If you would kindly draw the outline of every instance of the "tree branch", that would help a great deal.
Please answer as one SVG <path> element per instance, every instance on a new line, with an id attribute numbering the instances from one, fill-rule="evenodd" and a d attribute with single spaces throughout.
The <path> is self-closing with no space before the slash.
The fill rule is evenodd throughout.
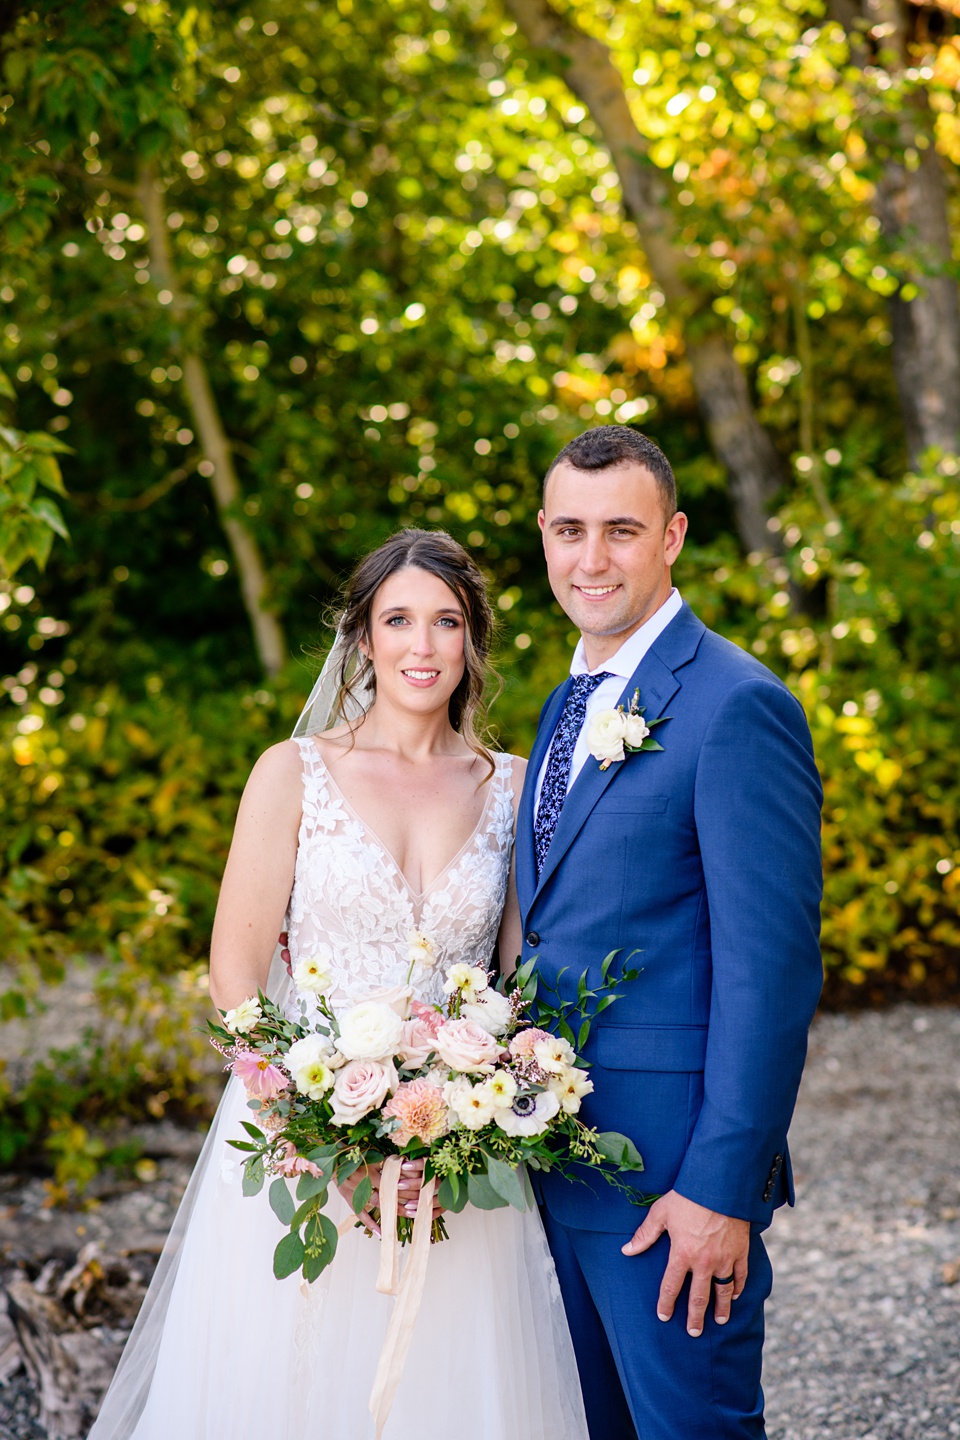
<path id="1" fill-rule="evenodd" d="M 766 506 L 784 480 L 779 454 L 754 413 L 747 377 L 735 357 L 726 334 L 717 328 L 707 335 L 693 333 L 689 322 L 695 314 L 709 315 L 712 296 L 702 287 L 690 283 L 670 204 L 674 184 L 649 160 L 649 146 L 632 117 L 622 76 L 607 46 L 559 14 L 548 0 L 504 0 L 507 7 L 532 45 L 548 53 L 572 92 L 582 101 L 600 130 L 619 177 L 625 209 L 635 223 L 650 273 L 685 331 L 684 338 L 700 409 L 714 448 L 727 469 L 739 533 L 748 551 L 770 550 L 773 537 L 767 525 Z"/>
<path id="2" fill-rule="evenodd" d="M 181 330 L 179 356 L 183 372 L 183 388 L 206 460 L 213 466 L 210 481 L 219 517 L 237 568 L 242 594 L 261 663 L 268 677 L 277 673 L 286 661 L 286 647 L 281 627 L 275 615 L 267 608 L 268 586 L 266 571 L 257 541 L 239 515 L 242 494 L 231 451 L 203 358 L 184 341 Z M 183 326 L 190 306 L 179 285 L 170 248 L 162 193 L 150 166 L 143 167 L 138 192 L 147 225 L 152 277 L 159 290 L 169 291 L 171 316 Z"/>

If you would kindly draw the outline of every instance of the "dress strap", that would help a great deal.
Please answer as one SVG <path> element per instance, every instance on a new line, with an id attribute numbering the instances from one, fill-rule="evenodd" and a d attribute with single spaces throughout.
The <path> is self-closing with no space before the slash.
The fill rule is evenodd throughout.
<path id="1" fill-rule="evenodd" d="M 318 750 L 312 738 L 308 737 L 294 737 L 301 756 L 303 793 L 300 839 L 302 841 L 311 837 L 317 829 L 324 797 L 325 781 L 323 762 Z"/>
<path id="2" fill-rule="evenodd" d="M 294 737 L 301 756 L 304 778 L 319 779 L 322 774 L 322 761 L 318 750 L 312 738 L 308 736 Z"/>

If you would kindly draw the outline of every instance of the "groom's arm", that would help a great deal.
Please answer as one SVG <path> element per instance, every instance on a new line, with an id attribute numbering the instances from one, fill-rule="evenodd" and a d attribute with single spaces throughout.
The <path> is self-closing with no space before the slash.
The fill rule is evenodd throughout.
<path id="1" fill-rule="evenodd" d="M 716 1318 L 722 1322 L 745 1282 L 750 1223 L 767 1221 L 806 1053 L 806 1036 L 823 981 L 818 939 L 821 881 L 819 835 L 820 789 L 805 719 L 796 701 L 775 682 L 758 679 L 741 683 L 720 701 L 705 737 L 698 765 L 694 807 L 709 912 L 713 974 L 702 1108 L 673 1191 L 655 1204 L 625 1253 L 638 1255 L 667 1230 L 672 1245 L 657 1312 L 668 1319 L 687 1272 L 693 1273 L 687 1323 L 690 1334 L 700 1334 L 715 1277 L 734 1276 L 734 1283 L 716 1288 Z"/>

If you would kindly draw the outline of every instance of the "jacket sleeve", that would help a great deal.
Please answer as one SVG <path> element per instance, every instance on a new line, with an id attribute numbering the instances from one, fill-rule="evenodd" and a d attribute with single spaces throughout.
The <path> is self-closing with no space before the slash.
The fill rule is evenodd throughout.
<path id="1" fill-rule="evenodd" d="M 694 809 L 709 914 L 712 979 L 702 1107 L 675 1185 L 681 1194 L 718 1212 L 756 1222 L 769 1221 L 806 1052 L 807 1034 L 823 982 L 819 943 L 819 906 L 822 888 L 819 817 L 822 793 L 805 716 L 793 696 L 775 681 L 756 678 L 740 682 L 719 702 L 704 739 L 696 773 Z"/>

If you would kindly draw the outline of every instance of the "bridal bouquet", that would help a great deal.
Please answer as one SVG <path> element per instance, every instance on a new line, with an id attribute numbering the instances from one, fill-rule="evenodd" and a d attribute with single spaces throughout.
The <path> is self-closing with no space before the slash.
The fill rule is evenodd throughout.
<path id="1" fill-rule="evenodd" d="M 299 962 L 293 976 L 301 996 L 298 1019 L 289 1017 L 261 993 L 222 1015 L 222 1024 L 209 1023 L 212 1041 L 245 1087 L 257 1123 L 242 1122 L 250 1139 L 229 1142 L 245 1153 L 243 1193 L 257 1194 L 270 1176 L 269 1202 L 287 1232 L 274 1250 L 274 1274 L 280 1279 L 298 1270 L 312 1283 L 335 1257 L 339 1231 L 324 1209 L 329 1187 L 364 1172 L 351 1197 L 356 1216 L 368 1209 L 374 1196 L 370 1168 L 382 1164 L 377 1217 L 404 1244 L 413 1237 L 415 1220 L 396 1214 L 396 1183 L 401 1158 L 426 1160 L 418 1223 L 432 1214 L 433 1193 L 446 1211 L 459 1212 L 466 1206 L 532 1208 L 533 1200 L 526 1171 L 586 1165 L 646 1204 L 620 1176 L 644 1168 L 631 1140 L 615 1132 L 599 1133 L 577 1119 L 582 1100 L 594 1087 L 576 1047 L 583 1049 L 593 1017 L 616 1000 L 616 989 L 639 973 L 626 967 L 612 974 L 616 950 L 603 960 L 597 989 L 581 976 L 575 1001 L 550 1003 L 530 961 L 496 984 L 482 967 L 455 963 L 444 980 L 445 1007 L 430 1006 L 413 998 L 410 983 L 336 1011 L 327 999 L 330 986 L 322 956 Z M 429 938 L 412 934 L 410 972 L 435 960 Z M 432 1221 L 432 1239 L 446 1238 L 443 1218 Z"/>

